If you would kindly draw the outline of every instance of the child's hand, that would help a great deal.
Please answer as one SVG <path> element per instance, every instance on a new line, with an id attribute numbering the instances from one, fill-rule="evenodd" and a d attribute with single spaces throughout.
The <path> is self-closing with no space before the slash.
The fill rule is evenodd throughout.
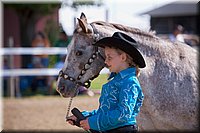
<path id="1" fill-rule="evenodd" d="M 88 118 L 87 118 L 84 120 L 80 121 L 80 127 L 81 127 L 86 130 L 89 130 L 90 128 L 88 121 Z"/>
<path id="2" fill-rule="evenodd" d="M 74 115 L 71 116 L 66 119 L 66 123 L 67 122 L 72 125 L 76 125 L 74 124 L 77 119 Z"/>

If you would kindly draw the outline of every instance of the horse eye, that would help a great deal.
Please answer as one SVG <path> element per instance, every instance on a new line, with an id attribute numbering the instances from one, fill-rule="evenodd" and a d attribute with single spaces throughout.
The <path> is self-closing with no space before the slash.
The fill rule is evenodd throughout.
<path id="1" fill-rule="evenodd" d="M 80 56 L 84 53 L 81 51 L 77 51 L 76 54 L 76 56 Z"/>

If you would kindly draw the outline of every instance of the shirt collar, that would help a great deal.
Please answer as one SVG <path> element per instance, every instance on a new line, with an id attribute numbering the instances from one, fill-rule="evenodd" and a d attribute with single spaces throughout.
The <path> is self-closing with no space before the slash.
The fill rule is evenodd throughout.
<path id="1" fill-rule="evenodd" d="M 123 70 L 118 73 L 111 72 L 111 73 L 108 79 L 109 80 L 118 75 L 122 78 L 124 78 L 130 74 L 133 74 L 135 77 L 136 73 L 136 68 L 134 67 L 130 67 L 128 68 Z"/>

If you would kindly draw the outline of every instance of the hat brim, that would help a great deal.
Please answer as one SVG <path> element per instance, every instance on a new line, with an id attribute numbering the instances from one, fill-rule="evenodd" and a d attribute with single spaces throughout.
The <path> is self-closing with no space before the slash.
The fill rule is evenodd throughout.
<path id="1" fill-rule="evenodd" d="M 106 47 L 104 46 L 113 47 L 120 49 L 125 52 L 131 56 L 135 64 L 136 63 L 140 68 L 144 68 L 146 66 L 145 61 L 142 55 L 137 49 L 136 47 L 126 41 L 123 40 L 118 38 L 112 37 L 106 37 L 98 41 L 94 44 L 92 45 L 97 46 L 104 48 Z"/>

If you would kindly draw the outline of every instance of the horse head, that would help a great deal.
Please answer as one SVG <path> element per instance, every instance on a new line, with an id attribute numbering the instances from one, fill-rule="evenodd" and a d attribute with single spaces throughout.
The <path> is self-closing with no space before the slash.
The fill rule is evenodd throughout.
<path id="1" fill-rule="evenodd" d="M 59 76 L 57 82 L 57 91 L 64 97 L 73 97 L 77 95 L 79 86 L 84 86 L 88 88 L 90 85 L 91 80 L 98 76 L 101 69 L 105 66 L 104 61 L 104 54 L 103 49 L 97 47 L 92 45 L 98 40 L 98 35 L 95 30 L 92 26 L 92 25 L 87 23 L 87 19 L 85 15 L 82 13 L 80 17 L 79 19 L 78 17 L 78 23 L 75 30 L 71 41 L 68 47 L 68 52 L 67 56 L 65 60 L 64 66 L 60 72 L 59 71 Z"/>

